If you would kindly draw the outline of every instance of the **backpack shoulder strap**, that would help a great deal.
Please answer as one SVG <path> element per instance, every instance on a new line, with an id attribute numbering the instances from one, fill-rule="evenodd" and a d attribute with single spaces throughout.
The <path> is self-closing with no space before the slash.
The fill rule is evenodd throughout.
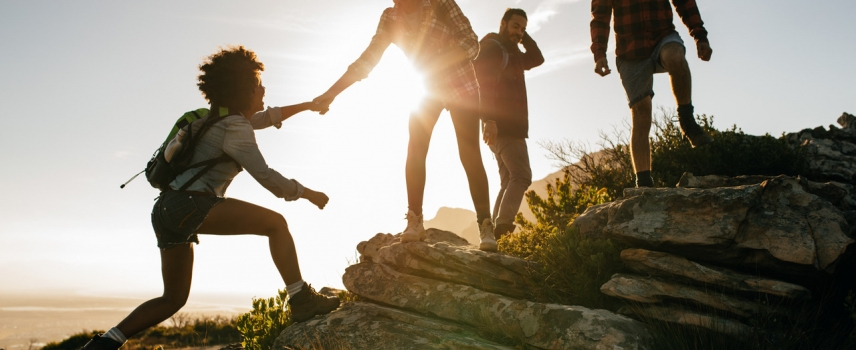
<path id="1" fill-rule="evenodd" d="M 201 119 L 203 115 L 208 113 L 208 109 L 204 108 L 199 108 L 201 109 L 193 110 L 183 114 L 176 122 L 168 135 L 168 136 L 163 144 L 167 144 L 177 133 L 179 129 L 183 128 L 196 120 Z"/>
<path id="2" fill-rule="evenodd" d="M 185 170 L 204 166 L 204 167 L 178 189 L 184 191 L 215 166 L 220 163 L 225 162 L 234 161 L 234 159 L 224 152 L 221 156 L 196 163 L 189 165 Z M 202 135 L 214 124 L 223 120 L 228 116 L 228 113 L 224 113 L 224 115 L 220 115 L 220 109 L 214 106 L 207 116 L 208 118 L 197 131 L 196 135 L 193 135 L 186 151 L 192 153 L 198 140 L 201 139 Z"/>

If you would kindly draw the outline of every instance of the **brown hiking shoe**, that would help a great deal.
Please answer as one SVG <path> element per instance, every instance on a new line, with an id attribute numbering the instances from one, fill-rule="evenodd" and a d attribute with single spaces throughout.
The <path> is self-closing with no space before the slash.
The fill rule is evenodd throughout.
<path id="1" fill-rule="evenodd" d="M 690 117 L 691 118 L 679 118 L 679 122 L 681 129 L 683 133 L 689 140 L 693 148 L 705 145 L 713 142 L 712 137 L 704 131 L 702 127 L 698 125 L 698 124 L 694 118 Z"/>
<path id="2" fill-rule="evenodd" d="M 326 314 L 338 308 L 340 304 L 338 297 L 327 297 L 316 292 L 308 283 L 304 283 L 303 287 L 301 291 L 290 297 L 288 302 L 290 307 L 291 317 L 294 322 L 302 322 L 311 318 L 317 315 L 321 315 Z"/>
<path id="3" fill-rule="evenodd" d="M 110 338 L 102 337 L 102 334 L 96 335 L 79 350 L 116 350 L 120 348 L 123 344 L 120 343 Z"/>

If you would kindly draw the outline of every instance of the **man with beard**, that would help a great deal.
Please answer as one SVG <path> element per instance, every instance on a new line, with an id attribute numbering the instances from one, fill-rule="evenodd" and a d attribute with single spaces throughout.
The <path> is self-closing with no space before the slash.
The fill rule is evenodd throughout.
<path id="1" fill-rule="evenodd" d="M 494 236 L 498 239 L 514 230 L 513 222 L 532 177 L 526 141 L 528 134 L 528 103 L 524 72 L 544 63 L 544 58 L 536 43 L 526 32 L 528 20 L 524 9 L 506 9 L 501 21 L 499 33 L 489 33 L 480 41 L 480 54 L 474 62 L 481 90 L 483 129 L 483 138 L 495 155 L 500 173 L 501 187 L 495 203 L 492 217 L 495 224 Z M 521 52 L 519 44 L 524 46 L 525 52 Z"/>

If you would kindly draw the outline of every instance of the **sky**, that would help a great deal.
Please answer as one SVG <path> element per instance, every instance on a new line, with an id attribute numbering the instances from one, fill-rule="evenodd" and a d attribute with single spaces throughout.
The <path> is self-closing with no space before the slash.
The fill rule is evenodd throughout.
<path id="1" fill-rule="evenodd" d="M 157 193 L 140 177 L 122 190 L 118 186 L 141 170 L 180 114 L 206 105 L 195 84 L 200 62 L 222 46 L 243 45 L 256 52 L 265 65 L 266 105 L 277 106 L 306 102 L 324 92 L 369 43 L 383 9 L 392 5 L 392 0 L 254 1 L 0 1 L 0 99 L 4 114 L 0 137 L 0 191 L 5 199 L 0 204 L 0 293 L 68 293 L 89 295 L 151 297 L 161 294 L 159 254 L 148 216 Z M 274 209 L 287 219 L 296 244 L 304 278 L 313 285 L 340 287 L 343 270 L 357 259 L 356 244 L 378 233 L 399 233 L 405 226 L 406 202 L 404 174 L 408 115 L 420 97 L 420 79 L 400 50 L 392 46 L 371 76 L 340 95 L 324 117 L 307 111 L 285 122 L 283 128 L 257 131 L 257 142 L 271 167 L 330 197 L 328 207 L 320 211 L 307 201 L 283 202 L 242 173 L 235 180 L 226 195 Z M 812 1 L 697 0 L 714 51 L 710 63 L 698 60 L 686 28 L 676 21 L 679 33 L 688 44 L 695 112 L 714 116 L 715 126 L 721 129 L 736 125 L 749 134 L 780 134 L 833 123 L 844 112 L 856 113 L 856 75 L 852 62 L 856 50 L 850 29 L 856 2 L 849 0 Z M 591 144 L 594 149 L 601 133 L 624 128 L 630 116 L 617 72 L 603 78 L 596 75 L 589 47 L 589 2 L 569 0 L 457 0 L 479 37 L 497 30 L 505 7 L 521 7 L 530 14 L 529 32 L 543 50 L 547 63 L 527 73 L 530 113 L 530 154 L 534 180 L 558 170 L 539 143 L 566 140 Z M 192 295 L 229 294 L 249 297 L 269 297 L 283 286 L 268 253 L 264 237 L 212 237 L 203 235 L 197 247 Z M 435 128 L 428 159 L 424 211 L 428 220 L 442 206 L 472 209 L 465 175 L 459 161 L 451 121 L 445 112 Z M 655 107 L 675 108 L 666 74 L 655 77 Z M 500 183 L 495 160 L 485 145 L 481 149 L 493 197 Z M 609 63 L 614 68 L 614 40 L 610 40 Z"/>

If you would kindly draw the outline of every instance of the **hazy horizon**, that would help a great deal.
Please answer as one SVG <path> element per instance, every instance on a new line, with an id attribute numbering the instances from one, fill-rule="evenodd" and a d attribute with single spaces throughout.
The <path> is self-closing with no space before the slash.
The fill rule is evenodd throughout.
<path id="1" fill-rule="evenodd" d="M 0 40 L 5 48 L 0 60 L 0 100 L 7 109 L 6 126 L 0 130 L 0 160 L 6 165 L 0 177 L 0 189 L 9 199 L 0 204 L 0 294 L 51 291 L 55 294 L 154 297 L 161 293 L 159 255 L 148 216 L 157 193 L 140 177 L 121 191 L 119 185 L 141 170 L 178 115 L 206 104 L 196 87 L 197 65 L 220 46 L 243 45 L 256 52 L 265 65 L 266 105 L 276 106 L 307 102 L 325 91 L 369 43 L 383 9 L 393 5 L 391 0 L 304 2 L 244 1 L 120 2 L 101 0 L 54 2 L 40 1 L 0 2 Z M 325 116 L 304 112 L 285 122 L 283 128 L 257 131 L 259 147 L 271 167 L 311 188 L 328 193 L 331 203 L 321 212 L 307 201 L 285 202 L 271 195 L 247 174 L 238 175 L 226 195 L 249 201 L 282 213 L 292 230 L 305 280 L 317 287 L 342 287 L 341 274 L 356 257 L 355 245 L 379 232 L 396 233 L 403 229 L 406 204 L 404 173 L 408 113 L 420 96 L 419 77 L 398 48 L 391 47 L 370 77 L 342 93 Z M 772 3 L 729 0 L 697 0 L 714 52 L 710 62 L 699 61 L 687 30 L 676 16 L 676 28 L 687 45 L 696 114 L 713 115 L 717 129 L 739 126 L 748 134 L 780 134 L 833 123 L 842 112 L 856 113 L 856 72 L 850 62 L 856 51 L 843 24 L 849 23 L 856 1 L 785 0 Z M 617 71 L 604 79 L 596 75 L 589 47 L 589 0 L 457 0 L 479 37 L 497 30 L 505 7 L 521 7 L 529 13 L 531 34 L 545 54 L 546 64 L 527 73 L 530 113 L 530 153 L 534 180 L 558 170 L 537 142 L 570 140 L 595 145 L 601 133 L 624 128 L 630 116 Z M 197 247 L 191 303 L 213 293 L 246 299 L 273 296 L 283 284 L 269 256 L 266 241 L 259 237 L 203 237 Z M 424 211 L 427 219 L 442 207 L 472 209 L 466 178 L 459 161 L 451 122 L 445 113 L 435 127 L 428 159 Z M 656 76 L 654 106 L 674 108 L 667 75 Z M 481 152 L 494 198 L 500 183 L 495 160 L 484 144 Z M 614 39 L 611 35 L 608 60 L 615 71 Z"/>

